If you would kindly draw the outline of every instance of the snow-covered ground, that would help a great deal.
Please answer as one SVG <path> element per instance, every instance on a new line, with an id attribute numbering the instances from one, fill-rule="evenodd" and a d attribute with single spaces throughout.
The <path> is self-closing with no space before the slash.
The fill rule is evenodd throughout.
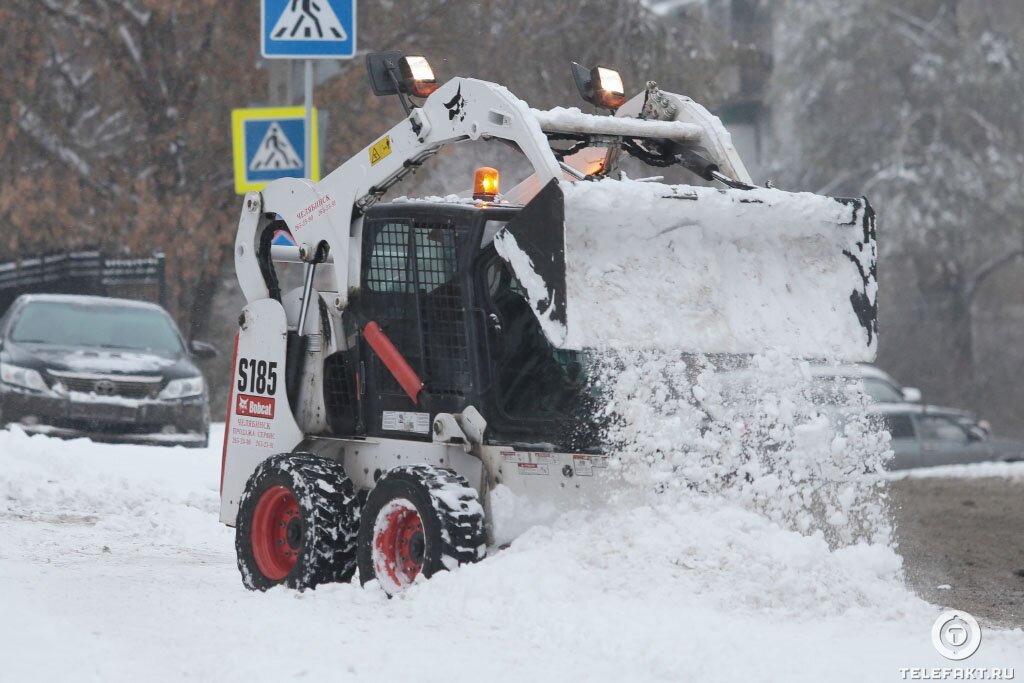
<path id="1" fill-rule="evenodd" d="M 885 476 L 890 479 L 895 480 L 907 478 L 919 479 L 928 478 L 952 478 L 956 479 L 998 477 L 1018 481 L 1024 480 L 1024 462 L 984 462 L 978 463 L 951 465 L 922 468 L 892 472 Z"/>
<path id="2" fill-rule="evenodd" d="M 902 586 L 899 557 L 885 546 L 855 546 L 831 552 L 822 540 L 785 531 L 754 512 L 704 497 L 674 498 L 567 515 L 552 527 L 536 528 L 483 562 L 433 579 L 390 601 L 375 586 L 331 585 L 301 594 L 280 589 L 263 594 L 243 590 L 234 561 L 233 531 L 217 523 L 220 441 L 216 428 L 208 450 L 104 445 L 0 431 L 0 635 L 3 681 L 149 681 L 380 680 L 465 681 L 900 680 L 900 667 L 949 667 L 930 644 L 930 628 L 941 609 L 916 598 Z M 986 630 L 981 650 L 964 665 L 1024 668 L 1024 632 Z"/>

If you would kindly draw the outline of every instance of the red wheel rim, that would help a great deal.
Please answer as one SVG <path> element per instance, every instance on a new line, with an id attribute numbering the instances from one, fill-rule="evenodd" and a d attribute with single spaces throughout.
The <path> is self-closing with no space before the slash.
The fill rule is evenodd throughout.
<path id="1" fill-rule="evenodd" d="M 374 534 L 374 563 L 378 579 L 391 582 L 394 588 L 402 588 L 412 583 L 422 570 L 426 548 L 422 520 L 413 503 L 403 499 L 390 501 L 378 514 Z"/>
<path id="2" fill-rule="evenodd" d="M 254 512 L 251 533 L 251 543 L 255 562 L 258 569 L 266 578 L 275 581 L 283 580 L 295 566 L 302 543 L 302 521 L 297 501 L 294 495 L 287 487 L 278 485 L 267 489 L 259 498 Z"/>

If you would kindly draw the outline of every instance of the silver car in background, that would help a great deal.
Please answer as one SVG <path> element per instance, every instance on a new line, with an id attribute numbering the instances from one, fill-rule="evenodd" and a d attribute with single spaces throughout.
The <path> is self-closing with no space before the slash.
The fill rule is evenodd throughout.
<path id="1" fill-rule="evenodd" d="M 893 470 L 992 461 L 1010 462 L 1024 460 L 1024 442 L 1014 440 L 991 437 L 985 430 L 965 425 L 960 414 L 929 406 L 901 403 L 876 405 L 872 407 L 872 414 L 878 416 L 882 426 L 891 433 L 894 456 L 888 467 Z"/>
<path id="2" fill-rule="evenodd" d="M 853 365 L 811 365 L 811 371 L 817 403 L 824 407 L 840 404 L 849 386 L 855 383 L 872 402 L 871 413 L 879 419 L 879 428 L 891 432 L 894 455 L 887 469 L 901 469 L 992 461 L 1014 461 L 1024 458 L 1024 442 L 993 437 L 988 422 L 980 419 L 971 411 L 923 404 L 921 390 L 902 386 L 891 375 L 872 365 L 857 364 Z"/>

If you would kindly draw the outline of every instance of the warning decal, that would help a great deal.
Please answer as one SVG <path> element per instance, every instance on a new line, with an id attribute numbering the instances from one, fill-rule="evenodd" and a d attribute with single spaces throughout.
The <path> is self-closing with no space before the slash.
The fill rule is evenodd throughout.
<path id="1" fill-rule="evenodd" d="M 593 476 L 593 469 L 594 467 L 593 458 L 582 455 L 573 455 L 573 461 L 574 471 L 577 476 Z"/>
<path id="2" fill-rule="evenodd" d="M 536 463 L 527 463 L 519 462 L 517 466 L 519 474 L 524 475 L 549 475 L 549 465 Z"/>
<path id="3" fill-rule="evenodd" d="M 390 155 L 392 150 L 390 136 L 386 136 L 370 147 L 369 154 L 371 165 L 374 165 L 386 157 Z"/>
<path id="4" fill-rule="evenodd" d="M 391 431 L 411 432 L 425 434 L 430 433 L 430 413 L 388 411 L 384 411 L 382 415 L 382 430 Z"/>

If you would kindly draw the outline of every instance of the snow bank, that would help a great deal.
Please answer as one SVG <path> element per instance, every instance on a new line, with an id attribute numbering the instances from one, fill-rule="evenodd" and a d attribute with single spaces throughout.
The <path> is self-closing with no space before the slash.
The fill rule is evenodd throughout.
<path id="1" fill-rule="evenodd" d="M 899 666 L 948 666 L 929 644 L 930 625 L 940 610 L 910 595 L 900 584 L 900 558 L 886 545 L 859 543 L 833 551 L 824 538 L 791 531 L 758 511 L 711 494 L 683 496 L 639 490 L 634 498 L 566 515 L 553 525 L 530 528 L 509 547 L 476 564 L 419 583 L 392 601 L 374 586 L 328 585 L 304 594 L 278 589 L 265 594 L 244 591 L 235 566 L 232 531 L 216 522 L 220 445 L 215 433 L 208 450 L 104 445 L 0 431 L 0 620 L 0 639 L 5 645 L 5 675 L 15 681 L 173 681 L 185 679 L 252 682 L 278 680 L 443 680 L 447 682 L 546 680 L 589 681 L 764 680 L 819 681 L 897 680 Z M 987 630 L 982 649 L 969 666 L 1024 666 L 1024 633 Z"/>
<path id="2" fill-rule="evenodd" d="M 1024 462 L 984 462 L 978 463 L 929 467 L 886 473 L 886 478 L 890 480 L 939 478 L 964 479 L 987 478 L 1003 478 L 1015 481 L 1024 481 Z"/>
<path id="3" fill-rule="evenodd" d="M 201 530 L 210 531 L 209 515 L 216 517 L 219 510 L 219 452 L 215 458 L 210 450 L 98 444 L 85 439 L 65 441 L 40 435 L 31 436 L 14 426 L 10 431 L 0 431 L 0 512 L 25 520 L 83 523 L 113 530 L 148 544 L 177 545 L 208 541 Z M 210 442 L 219 451 L 220 435 L 214 430 Z M 220 541 L 223 535 L 217 532 L 213 537 Z"/>

